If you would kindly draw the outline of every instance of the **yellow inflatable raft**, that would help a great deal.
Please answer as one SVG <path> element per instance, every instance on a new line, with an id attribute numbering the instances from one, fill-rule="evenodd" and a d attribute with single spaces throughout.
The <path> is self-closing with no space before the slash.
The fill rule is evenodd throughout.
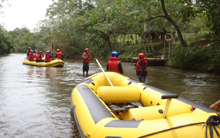
<path id="1" fill-rule="evenodd" d="M 178 96 L 177 94 L 173 94 L 136 81 L 114 72 L 106 72 L 107 77 L 103 72 L 92 75 L 83 82 L 75 87 L 72 92 L 71 99 L 73 107 L 73 114 L 82 138 L 196 138 L 217 137 L 219 129 L 217 126 L 219 126 L 220 118 L 213 110 Z M 112 83 L 113 86 L 109 85 Z M 107 78 L 111 81 L 109 82 Z"/>
<path id="2" fill-rule="evenodd" d="M 46 67 L 63 67 L 64 65 L 64 64 L 63 60 L 59 59 L 55 59 L 49 62 L 43 62 L 29 61 L 26 57 L 23 61 L 23 64 L 35 66 Z"/>

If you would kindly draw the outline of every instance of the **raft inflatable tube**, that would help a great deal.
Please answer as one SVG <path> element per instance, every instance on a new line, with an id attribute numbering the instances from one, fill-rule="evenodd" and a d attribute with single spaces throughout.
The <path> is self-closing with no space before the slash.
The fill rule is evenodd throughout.
<path id="1" fill-rule="evenodd" d="M 72 91 L 71 98 L 72 106 L 72 110 L 81 138 L 206 138 L 208 136 L 218 137 L 219 129 L 219 118 L 214 111 L 206 107 L 178 96 L 177 94 L 173 94 L 145 84 L 136 81 L 117 73 L 111 72 L 106 72 L 106 74 L 113 85 L 112 87 L 103 72 L 92 75 L 83 82 L 77 85 Z"/>
<path id="2" fill-rule="evenodd" d="M 64 64 L 63 60 L 59 59 L 55 59 L 49 62 L 43 62 L 29 61 L 26 57 L 23 61 L 23 64 L 35 66 L 46 67 L 63 67 L 64 65 Z"/>

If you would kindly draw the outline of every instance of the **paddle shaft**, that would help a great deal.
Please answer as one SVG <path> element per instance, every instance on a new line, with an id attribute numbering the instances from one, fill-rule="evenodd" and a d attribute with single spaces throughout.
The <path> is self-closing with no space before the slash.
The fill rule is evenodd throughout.
<path id="1" fill-rule="evenodd" d="M 112 87 L 113 87 L 113 86 L 110 80 L 103 69 L 98 60 L 97 58 L 96 61 L 103 72 L 109 82 Z"/>

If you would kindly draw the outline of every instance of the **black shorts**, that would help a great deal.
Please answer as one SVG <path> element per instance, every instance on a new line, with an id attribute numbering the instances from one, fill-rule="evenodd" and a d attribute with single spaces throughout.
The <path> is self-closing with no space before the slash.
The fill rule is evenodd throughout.
<path id="1" fill-rule="evenodd" d="M 86 71 L 88 72 L 89 68 L 89 63 L 83 63 L 83 72 Z"/>
<path id="2" fill-rule="evenodd" d="M 142 75 L 144 76 L 145 78 L 148 74 L 148 72 L 147 71 L 144 71 Z M 140 74 L 141 76 L 140 71 L 136 71 L 137 76 L 140 76 Z"/>

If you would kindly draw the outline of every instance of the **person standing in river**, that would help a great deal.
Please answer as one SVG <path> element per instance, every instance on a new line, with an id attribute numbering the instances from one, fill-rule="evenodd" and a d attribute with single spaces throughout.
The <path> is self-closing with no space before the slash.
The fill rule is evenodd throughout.
<path id="1" fill-rule="evenodd" d="M 89 48 L 85 48 L 85 52 L 83 54 L 83 60 L 82 58 L 83 66 L 83 75 L 84 77 L 84 72 L 86 72 L 86 76 L 88 76 L 89 67 L 89 63 L 91 58 L 89 50 Z"/>
<path id="2" fill-rule="evenodd" d="M 147 60 L 145 58 L 145 54 L 143 53 L 141 53 L 138 55 L 139 59 L 139 60 L 136 64 L 136 73 L 138 77 L 139 81 L 145 83 L 145 79 L 147 75 Z"/>
<path id="3" fill-rule="evenodd" d="M 117 51 L 113 51 L 112 53 L 112 57 L 108 59 L 110 60 L 109 61 L 107 65 L 107 71 L 112 71 L 116 72 L 120 74 L 123 74 L 123 71 L 121 63 L 119 58 L 118 57 L 118 52 Z"/>

